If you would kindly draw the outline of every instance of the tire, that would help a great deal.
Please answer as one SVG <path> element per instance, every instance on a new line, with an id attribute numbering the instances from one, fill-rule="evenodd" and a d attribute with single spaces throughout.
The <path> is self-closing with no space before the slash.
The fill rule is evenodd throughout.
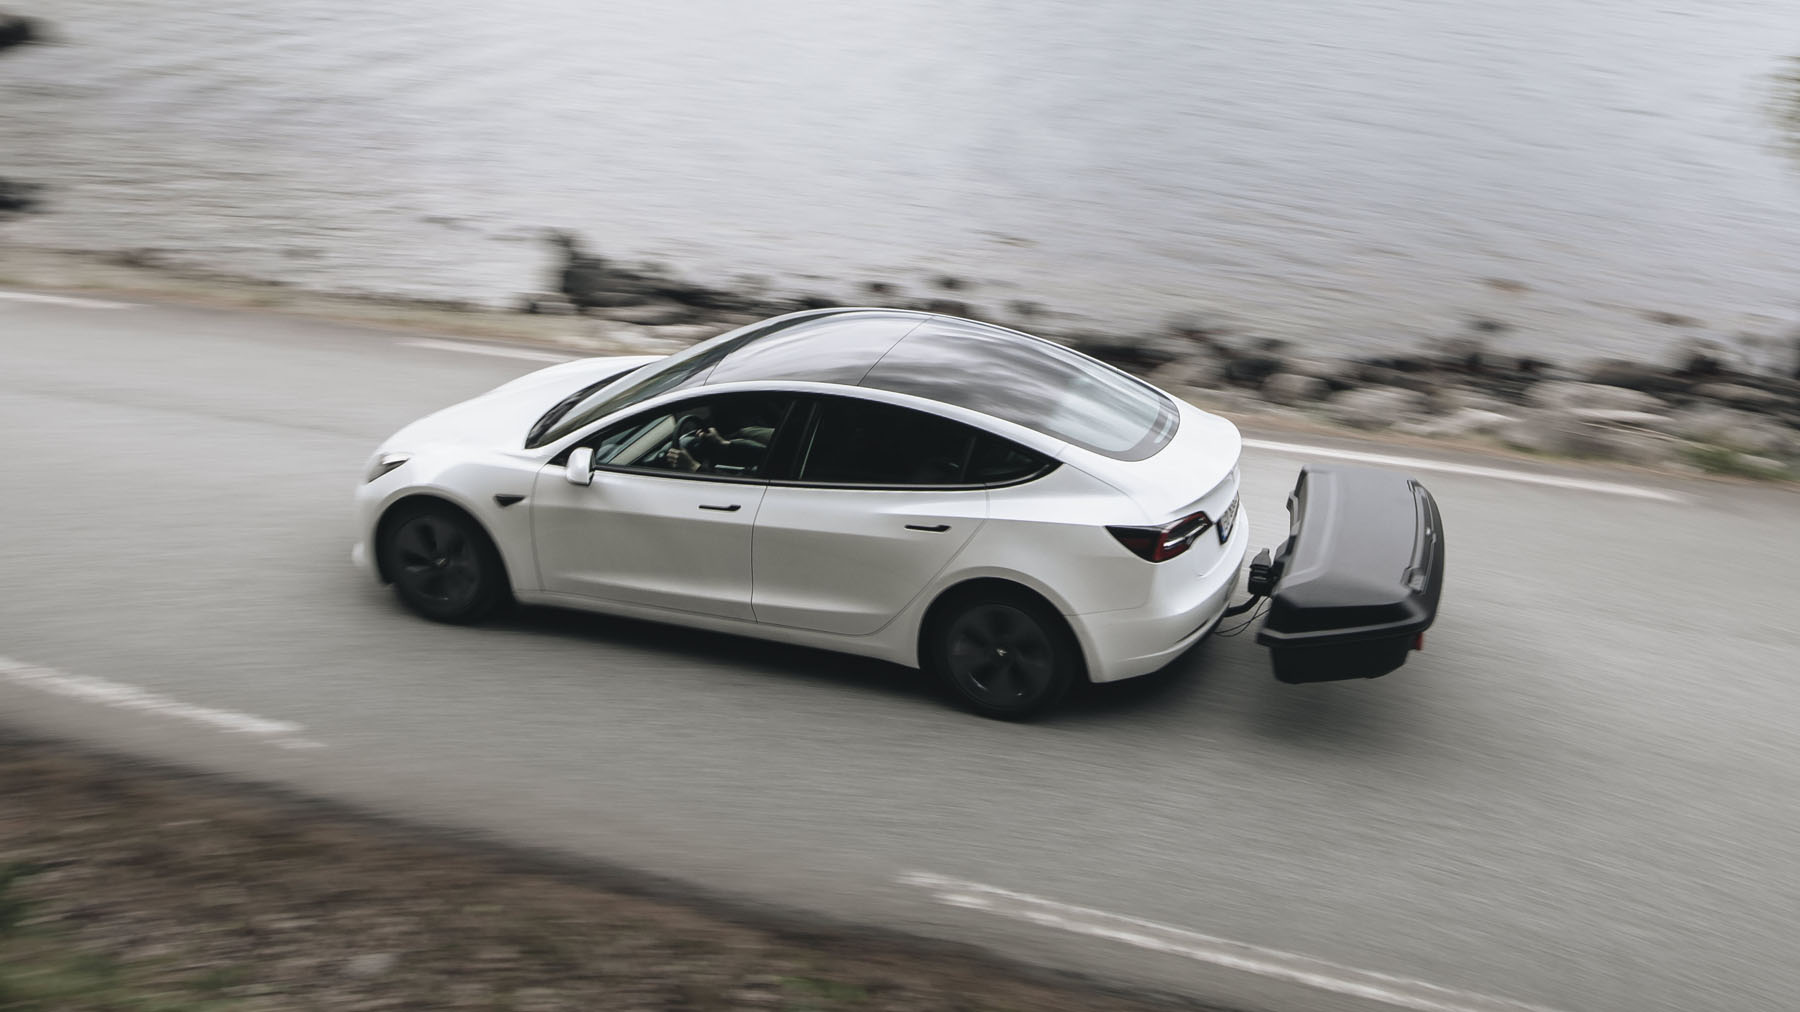
<path id="1" fill-rule="evenodd" d="M 502 561 L 487 534 L 464 512 L 444 505 L 422 505 L 409 508 L 384 525 L 379 548 L 383 572 L 392 580 L 397 596 L 406 607 L 426 619 L 453 624 L 472 624 L 486 617 L 509 598 Z"/>
<path id="2" fill-rule="evenodd" d="M 1057 704 L 1077 680 L 1086 674 L 1079 645 L 1061 617 L 1041 600 L 1024 593 L 997 588 L 974 591 L 949 601 L 933 618 L 921 647 L 926 670 L 940 678 L 958 702 L 977 715 L 1004 720 L 1023 720 L 1039 715 Z"/>

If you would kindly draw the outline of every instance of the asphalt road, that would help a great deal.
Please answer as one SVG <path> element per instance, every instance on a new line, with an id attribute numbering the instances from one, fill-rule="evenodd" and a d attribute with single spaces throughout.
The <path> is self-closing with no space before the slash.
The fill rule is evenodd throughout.
<path id="1" fill-rule="evenodd" d="M 565 612 L 532 610 L 483 629 L 444 628 L 413 619 L 348 566 L 348 494 L 372 445 L 408 419 L 535 367 L 533 361 L 419 345 L 408 335 L 254 313 L 149 305 L 0 301 L 0 720 L 672 878 L 714 894 L 988 947 L 1019 959 L 1253 1007 L 1312 1009 L 1784 1010 L 1800 1007 L 1800 631 L 1800 496 L 1784 490 L 1456 457 L 1441 460 L 1668 491 L 1676 501 L 1438 470 L 1421 471 L 1446 517 L 1449 584 L 1426 651 L 1378 682 L 1283 687 L 1250 637 L 1211 640 L 1156 678 L 1091 690 L 1054 720 L 1018 727 L 961 715 L 902 669 L 835 655 Z M 1257 544 L 1275 543 L 1298 455 L 1262 448 L 1245 455 L 1246 502 Z"/>

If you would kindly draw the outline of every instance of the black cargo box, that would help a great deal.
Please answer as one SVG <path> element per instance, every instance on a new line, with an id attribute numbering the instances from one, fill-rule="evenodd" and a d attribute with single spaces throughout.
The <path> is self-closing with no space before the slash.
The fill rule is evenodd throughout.
<path id="1" fill-rule="evenodd" d="M 1366 467 L 1311 465 L 1303 468 L 1289 501 L 1290 535 L 1274 555 L 1269 610 L 1257 641 L 1270 648 L 1277 680 L 1296 683 L 1379 677 L 1401 666 L 1435 617 L 1442 584 L 1445 552 L 1440 514 L 1434 498 L 1422 485 L 1402 473 Z"/>

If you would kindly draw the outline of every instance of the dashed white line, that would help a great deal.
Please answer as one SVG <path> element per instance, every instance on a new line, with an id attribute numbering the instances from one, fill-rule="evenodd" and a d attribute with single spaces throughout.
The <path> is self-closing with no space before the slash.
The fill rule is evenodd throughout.
<path id="1" fill-rule="evenodd" d="M 572 361 L 581 356 L 538 350 L 432 339 L 401 340 L 401 345 L 427 349 L 552 363 Z"/>
<path id="2" fill-rule="evenodd" d="M 1246 438 L 1242 441 L 1245 447 L 1304 456 L 1319 457 L 1388 466 L 1463 475 L 1676 503 L 1690 502 L 1689 496 L 1665 490 L 1617 483 L 1435 460 Z"/>
<path id="3" fill-rule="evenodd" d="M 101 309 L 118 309 L 139 308 L 132 304 L 112 301 L 26 292 L 0 291 L 0 300 L 34 303 L 78 308 Z"/>
<path id="4" fill-rule="evenodd" d="M 1558 1012 L 1548 1007 L 1444 987 L 1409 978 L 1348 967 L 1315 958 L 1197 933 L 1147 920 L 1053 901 L 1032 895 L 927 872 L 907 872 L 898 882 L 930 890 L 939 902 L 1159 952 L 1419 1012 Z"/>
<path id="5" fill-rule="evenodd" d="M 186 703 L 128 684 L 97 677 L 76 675 L 0 656 L 0 678 L 15 684 L 52 694 L 121 709 L 141 711 L 204 725 L 228 733 L 253 735 L 275 746 L 288 749 L 323 748 L 323 743 L 304 737 L 305 727 L 301 724 Z"/>

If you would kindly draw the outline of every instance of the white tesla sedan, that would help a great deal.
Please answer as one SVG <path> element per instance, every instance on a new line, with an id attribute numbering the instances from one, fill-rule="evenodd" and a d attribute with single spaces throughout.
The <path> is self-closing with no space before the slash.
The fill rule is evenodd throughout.
<path id="1" fill-rule="evenodd" d="M 592 358 L 545 368 L 408 425 L 379 447 L 356 494 L 357 561 L 419 615 L 443 622 L 472 623 L 508 600 L 579 608 L 839 650 L 919 668 L 941 677 L 963 703 L 983 715 L 1019 719 L 1051 705 L 1075 682 L 1129 679 L 1164 667 L 1214 627 L 1236 586 L 1247 543 L 1238 502 L 1239 434 L 1235 426 L 1092 358 L 1024 333 L 953 317 L 886 309 L 832 309 L 797 313 L 749 325 L 667 357 Z"/>

